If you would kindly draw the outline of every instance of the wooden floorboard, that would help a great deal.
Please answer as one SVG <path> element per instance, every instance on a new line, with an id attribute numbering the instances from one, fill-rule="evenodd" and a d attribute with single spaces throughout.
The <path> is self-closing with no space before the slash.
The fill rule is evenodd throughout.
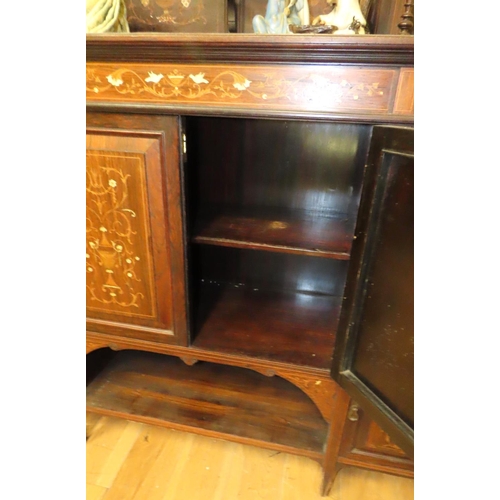
<path id="1" fill-rule="evenodd" d="M 320 496 L 321 468 L 316 462 L 306 458 L 144 424 L 140 424 L 116 418 L 87 414 L 87 500 L 311 500 L 326 499 Z M 348 467 L 340 471 L 327 499 L 334 500 L 414 500 L 413 480 L 355 468 Z"/>

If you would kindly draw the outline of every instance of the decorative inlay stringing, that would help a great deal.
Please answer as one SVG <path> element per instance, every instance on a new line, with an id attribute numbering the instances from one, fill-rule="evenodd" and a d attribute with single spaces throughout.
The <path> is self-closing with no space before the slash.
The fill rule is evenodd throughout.
<path id="1" fill-rule="evenodd" d="M 199 65 L 158 65 L 134 64 L 123 66 L 115 66 L 108 64 L 91 63 L 87 67 L 87 100 L 146 101 L 172 103 L 198 103 L 218 105 L 257 105 L 269 108 L 282 108 L 332 111 L 342 109 L 387 111 L 395 70 L 332 66 L 294 66 L 290 67 Z"/>
<path id="2" fill-rule="evenodd" d="M 87 202 L 86 245 L 87 308 L 112 313 L 128 314 L 143 317 L 153 317 L 157 314 L 153 298 L 153 289 L 148 232 L 149 223 L 145 195 L 144 160 L 141 155 L 111 155 L 103 152 L 88 150 L 87 155 Z"/>

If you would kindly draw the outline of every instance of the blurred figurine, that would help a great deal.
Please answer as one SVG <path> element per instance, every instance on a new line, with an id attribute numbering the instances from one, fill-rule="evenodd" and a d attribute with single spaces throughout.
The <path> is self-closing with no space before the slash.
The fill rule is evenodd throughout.
<path id="1" fill-rule="evenodd" d="M 128 33 L 130 31 L 127 19 L 127 12 L 125 0 L 86 0 L 86 33 L 122 32 Z"/>
<path id="2" fill-rule="evenodd" d="M 366 34 L 366 20 L 361 11 L 359 0 L 327 0 L 327 5 L 335 5 L 329 14 L 317 16 L 313 21 L 313 25 L 328 25 L 337 27 L 335 34 Z"/>
<path id="3" fill-rule="evenodd" d="M 301 25 L 308 25 L 310 21 L 308 0 L 268 0 L 268 2 L 265 16 L 257 15 L 253 18 L 252 24 L 255 33 L 264 34 L 286 34 L 290 33 L 289 24 L 300 26 Z"/>

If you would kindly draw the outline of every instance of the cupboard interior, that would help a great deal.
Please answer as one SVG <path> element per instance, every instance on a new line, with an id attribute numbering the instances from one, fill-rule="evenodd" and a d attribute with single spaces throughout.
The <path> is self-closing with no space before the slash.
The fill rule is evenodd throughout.
<path id="1" fill-rule="evenodd" d="M 184 168 L 190 290 L 191 341 L 195 347 L 293 364 L 329 369 L 357 214 L 363 169 L 372 129 L 367 125 L 281 120 L 186 117 L 185 122 L 186 150 Z"/>
<path id="2" fill-rule="evenodd" d="M 182 163 L 190 324 L 190 345 L 193 349 L 241 356 L 305 368 L 330 369 L 358 208 L 362 177 L 372 131 L 371 125 L 272 119 L 190 117 L 183 117 L 186 150 Z M 319 460 L 323 457 L 329 427 L 313 402 L 297 387 L 278 376 L 268 377 L 248 369 L 200 361 L 191 366 L 172 356 L 131 350 L 115 353 L 105 349 L 89 354 L 92 366 L 96 358 L 101 368 L 88 378 L 87 410 L 185 430 L 195 429 L 203 434 L 300 454 Z"/>

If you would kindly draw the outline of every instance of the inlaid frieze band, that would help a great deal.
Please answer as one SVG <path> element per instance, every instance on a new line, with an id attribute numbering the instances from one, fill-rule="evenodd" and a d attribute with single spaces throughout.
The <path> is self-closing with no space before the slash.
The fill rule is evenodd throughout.
<path id="1" fill-rule="evenodd" d="M 265 66 L 138 64 L 117 65 L 96 63 L 88 63 L 87 68 L 87 101 L 113 101 L 145 103 L 192 104 L 210 106 L 262 107 L 268 109 L 323 111 L 349 111 L 387 113 L 397 82 L 397 70 L 333 66 Z"/>

